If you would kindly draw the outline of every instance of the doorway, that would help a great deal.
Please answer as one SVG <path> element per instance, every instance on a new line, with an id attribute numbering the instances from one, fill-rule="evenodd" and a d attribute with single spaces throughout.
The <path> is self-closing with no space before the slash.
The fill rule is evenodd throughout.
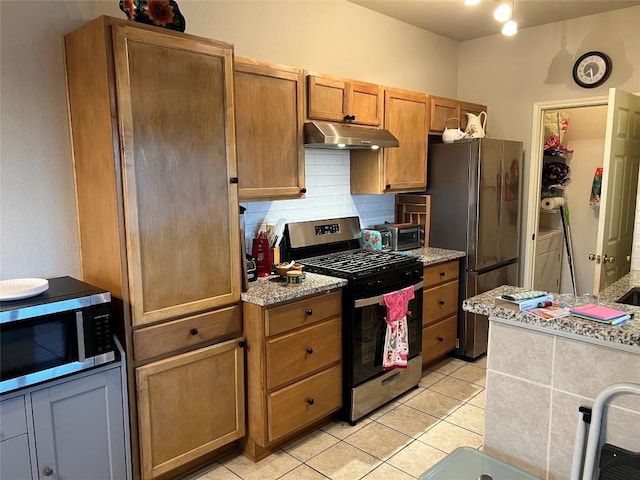
<path id="1" fill-rule="evenodd" d="M 616 259 L 615 274 L 607 274 L 607 269 L 612 270 L 611 266 L 600 260 L 607 257 L 602 251 L 611 235 L 611 217 L 618 218 L 613 222 L 618 229 L 633 228 L 636 211 L 640 138 L 630 138 L 630 160 L 623 161 L 627 179 L 624 190 L 628 198 L 621 205 L 619 196 L 614 193 L 621 188 L 609 188 L 612 193 L 607 196 L 607 184 L 602 190 L 602 211 L 599 203 L 592 202 L 591 193 L 597 167 L 604 167 L 612 157 L 611 178 L 606 172 L 602 182 L 615 182 L 617 159 L 611 156 L 611 131 L 618 127 L 611 122 L 618 117 L 611 112 L 618 108 L 618 94 L 631 96 L 634 107 L 640 113 L 640 98 L 612 89 L 609 96 L 558 102 L 538 103 L 534 105 L 531 172 L 542 172 L 544 163 L 559 161 L 570 167 L 569 180 L 559 194 L 567 204 L 569 215 L 571 255 L 567 255 L 561 215 L 558 208 L 547 210 L 541 207 L 541 189 L 545 189 L 540 174 L 531 175 L 524 250 L 524 286 L 558 292 L 571 292 L 574 286 L 578 294 L 598 291 L 627 273 L 631 267 L 631 241 L 633 230 L 623 234 L 629 243 L 625 250 L 626 254 Z M 561 159 L 545 157 L 543 145 L 545 138 L 545 119 L 553 118 L 553 114 L 570 119 L 563 143 L 565 147 L 574 151 Z M 616 199 L 607 206 L 607 197 Z"/>

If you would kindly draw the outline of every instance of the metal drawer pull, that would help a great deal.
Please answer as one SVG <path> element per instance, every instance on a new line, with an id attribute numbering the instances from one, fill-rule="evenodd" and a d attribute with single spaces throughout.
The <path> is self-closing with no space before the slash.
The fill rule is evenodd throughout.
<path id="1" fill-rule="evenodd" d="M 307 309 L 305 313 L 308 316 L 312 316 L 313 312 L 312 309 Z"/>
<path id="2" fill-rule="evenodd" d="M 439 304 L 442 306 L 446 305 L 445 304 L 445 301 L 443 300 L 439 300 Z"/>
<path id="3" fill-rule="evenodd" d="M 313 406 L 315 402 L 313 398 L 308 398 L 307 401 L 308 405 Z"/>
<path id="4" fill-rule="evenodd" d="M 313 348 L 309 347 L 306 349 L 306 353 L 310 355 L 314 353 L 314 352 Z"/>
<path id="5" fill-rule="evenodd" d="M 193 328 L 190 330 L 190 334 L 193 336 L 196 336 L 199 332 L 197 328 Z"/>

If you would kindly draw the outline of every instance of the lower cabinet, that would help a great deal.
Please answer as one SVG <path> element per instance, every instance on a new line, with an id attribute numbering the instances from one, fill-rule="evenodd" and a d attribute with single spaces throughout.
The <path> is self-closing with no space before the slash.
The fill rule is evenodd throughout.
<path id="1" fill-rule="evenodd" d="M 25 399 L 25 395 L 16 397 L 0 402 L 0 478 L 9 480 L 18 479 L 31 479 L 31 461 L 27 429 Z M 10 462 L 5 459 L 11 459 Z"/>
<path id="2" fill-rule="evenodd" d="M 243 441 L 245 455 L 254 460 L 264 458 L 290 440 L 329 418 L 342 407 L 342 358 L 341 291 L 334 291 L 278 305 L 264 307 L 249 303 L 243 304 L 247 350 L 247 384 L 248 432 Z"/>
<path id="3" fill-rule="evenodd" d="M 422 348 L 423 365 L 429 364 L 456 348 L 457 330 L 457 318 L 459 301 L 458 290 L 459 260 L 454 260 L 425 267 L 424 272 L 423 313 Z"/>
<path id="4" fill-rule="evenodd" d="M 0 404 L 0 452 L 2 459 L 0 463 L 0 479 L 5 480 L 44 479 L 85 480 L 89 479 L 118 480 L 131 478 L 128 432 L 128 418 L 124 410 L 122 367 L 116 366 L 91 373 L 84 373 L 53 382 L 38 385 L 21 391 L 20 395 L 5 399 Z"/>
<path id="5" fill-rule="evenodd" d="M 228 341 L 177 355 L 136 368 L 139 431 L 142 471 L 142 479 L 155 478 L 219 448 L 243 436 L 245 432 L 244 399 L 244 342 L 241 338 Z"/>

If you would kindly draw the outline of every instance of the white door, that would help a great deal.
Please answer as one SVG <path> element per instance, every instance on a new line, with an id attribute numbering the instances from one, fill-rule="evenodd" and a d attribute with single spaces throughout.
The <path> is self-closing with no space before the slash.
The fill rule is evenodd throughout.
<path id="1" fill-rule="evenodd" d="M 633 241 L 635 210 L 640 162 L 640 97 L 617 89 L 611 89 L 609 95 L 606 129 L 602 187 L 596 249 L 596 261 L 594 281 L 594 291 L 599 292 L 629 272 Z"/>

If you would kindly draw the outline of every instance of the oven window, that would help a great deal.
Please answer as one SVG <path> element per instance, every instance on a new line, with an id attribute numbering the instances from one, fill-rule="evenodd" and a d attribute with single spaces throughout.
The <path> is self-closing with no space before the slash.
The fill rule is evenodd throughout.
<path id="1" fill-rule="evenodd" d="M 356 386 L 374 377 L 384 371 L 382 366 L 384 345 L 387 325 L 385 318 L 387 311 L 386 307 L 382 305 L 372 305 L 355 309 L 351 343 L 352 341 L 352 364 L 353 386 Z M 409 302 L 409 311 L 412 313 L 407 315 L 407 320 L 409 343 L 409 359 L 421 354 L 422 338 L 422 290 L 418 290 L 414 299 Z"/>
<path id="2" fill-rule="evenodd" d="M 75 329 L 75 312 L 61 312 L 63 313 L 49 315 L 26 320 L 11 322 L 0 325 L 0 381 L 15 378 L 62 365 L 77 360 L 77 335 Z"/>

